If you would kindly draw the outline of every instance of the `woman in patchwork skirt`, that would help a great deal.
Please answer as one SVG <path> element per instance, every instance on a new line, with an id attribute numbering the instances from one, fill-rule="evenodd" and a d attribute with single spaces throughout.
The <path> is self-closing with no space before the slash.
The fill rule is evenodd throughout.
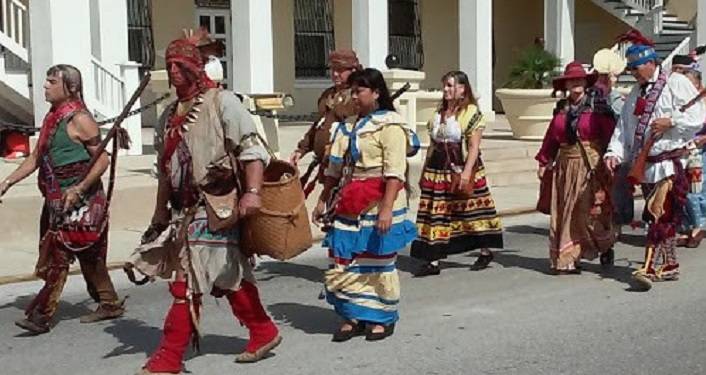
<path id="1" fill-rule="evenodd" d="M 407 219 L 408 205 L 406 182 L 407 163 L 406 156 L 418 149 L 418 142 L 412 131 L 404 127 L 405 120 L 395 112 L 389 92 L 381 73 L 373 68 L 351 74 L 352 97 L 359 109 L 358 119 L 352 124 L 340 123 L 334 128 L 330 156 L 323 193 L 313 214 L 314 221 L 319 222 L 323 217 L 329 229 L 324 243 L 329 249 L 330 267 L 325 276 L 326 299 L 344 321 L 333 336 L 333 341 L 341 342 L 363 334 L 368 341 L 381 340 L 391 335 L 398 319 L 397 308 L 400 296 L 400 286 L 396 263 L 397 253 L 408 245 L 416 236 L 414 224 Z M 330 211 L 324 215 L 325 202 L 329 202 Z M 334 186 L 337 191 L 330 200 Z"/>
<path id="2" fill-rule="evenodd" d="M 414 274 L 418 277 L 441 274 L 439 260 L 453 254 L 480 249 L 480 255 L 472 266 L 471 270 L 481 270 L 486 268 L 494 258 L 490 248 L 503 248 L 502 226 L 486 178 L 480 150 L 482 132 L 485 126 L 483 117 L 479 110 L 466 73 L 454 71 L 446 74 L 442 79 L 444 97 L 439 110 L 429 124 L 430 143 L 420 182 L 421 194 L 417 219 L 418 236 L 411 249 L 412 257 L 423 260 L 424 264 Z M 460 189 L 472 183 L 471 195 L 460 195 L 452 191 L 452 177 L 455 173 L 460 179 Z"/>

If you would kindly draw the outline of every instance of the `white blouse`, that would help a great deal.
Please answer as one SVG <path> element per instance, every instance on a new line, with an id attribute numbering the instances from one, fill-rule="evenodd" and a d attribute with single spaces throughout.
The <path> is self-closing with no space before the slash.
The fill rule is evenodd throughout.
<path id="1" fill-rule="evenodd" d="M 433 122 L 431 136 L 435 142 L 450 142 L 454 143 L 462 141 L 461 127 L 455 116 L 446 117 L 444 123 L 441 123 L 441 114 L 436 112 Z"/>

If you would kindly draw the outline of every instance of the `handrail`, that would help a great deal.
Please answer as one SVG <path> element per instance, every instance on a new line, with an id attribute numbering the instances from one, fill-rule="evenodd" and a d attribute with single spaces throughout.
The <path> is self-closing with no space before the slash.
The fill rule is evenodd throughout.
<path id="1" fill-rule="evenodd" d="M 20 0 L 0 0 L 0 12 L 2 15 L 0 18 L 0 44 L 25 62 L 29 62 L 28 49 L 28 43 L 26 31 L 26 27 L 28 24 L 28 13 L 27 8 Z"/>
<path id="2" fill-rule="evenodd" d="M 112 72 L 97 59 L 92 56 L 91 61 L 93 70 L 94 86 L 94 94 L 93 99 L 103 107 L 103 109 L 109 111 L 110 114 L 115 113 L 123 107 L 125 100 L 125 82 L 123 78 Z"/>
<path id="3" fill-rule="evenodd" d="M 664 0 L 623 0 L 623 3 L 632 7 L 646 14 L 651 11 L 655 8 L 664 6 Z"/>
<path id="4" fill-rule="evenodd" d="M 690 45 L 691 37 L 687 37 L 662 61 L 662 69 L 667 71 L 671 71 L 673 58 L 677 55 L 688 55 L 690 51 Z"/>
<path id="5" fill-rule="evenodd" d="M 661 63 L 662 68 L 667 70 L 671 70 L 672 63 L 673 57 L 680 54 L 683 55 L 688 55 L 690 51 L 690 47 L 691 37 L 685 37 L 675 48 Z M 610 49 L 621 56 L 625 56 L 626 49 L 632 44 L 628 42 L 626 43 L 617 43 Z"/>

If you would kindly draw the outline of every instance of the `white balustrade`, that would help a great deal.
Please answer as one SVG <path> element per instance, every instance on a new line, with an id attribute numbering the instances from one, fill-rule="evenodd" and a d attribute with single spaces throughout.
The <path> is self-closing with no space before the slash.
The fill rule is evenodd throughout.
<path id="1" fill-rule="evenodd" d="M 0 11 L 1 15 L 0 20 L 0 44 L 21 59 L 26 62 L 28 61 L 28 39 L 26 34 L 26 30 L 28 23 L 28 13 L 27 6 L 19 0 L 0 0 Z"/>
<path id="2" fill-rule="evenodd" d="M 687 37 L 662 61 L 662 67 L 664 70 L 671 71 L 673 59 L 675 55 L 688 55 L 690 51 L 690 44 L 691 38 Z"/>
<path id="3" fill-rule="evenodd" d="M 102 64 L 99 60 L 92 58 L 93 76 L 94 82 L 93 105 L 98 104 L 98 109 L 104 116 L 109 117 L 117 115 L 122 108 L 126 100 L 125 95 L 125 82 L 118 74 L 114 73 Z"/>

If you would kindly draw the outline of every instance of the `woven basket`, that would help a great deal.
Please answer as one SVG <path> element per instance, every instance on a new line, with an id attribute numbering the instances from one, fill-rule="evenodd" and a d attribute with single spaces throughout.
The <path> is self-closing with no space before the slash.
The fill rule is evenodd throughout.
<path id="1" fill-rule="evenodd" d="M 264 181 L 261 194 L 262 202 L 262 207 L 259 213 L 246 219 L 241 232 L 241 247 L 245 252 L 268 256 L 280 260 L 288 260 L 300 254 L 312 246 L 313 240 L 303 191 L 300 182 L 297 168 L 283 160 L 272 160 L 264 172 Z"/>

